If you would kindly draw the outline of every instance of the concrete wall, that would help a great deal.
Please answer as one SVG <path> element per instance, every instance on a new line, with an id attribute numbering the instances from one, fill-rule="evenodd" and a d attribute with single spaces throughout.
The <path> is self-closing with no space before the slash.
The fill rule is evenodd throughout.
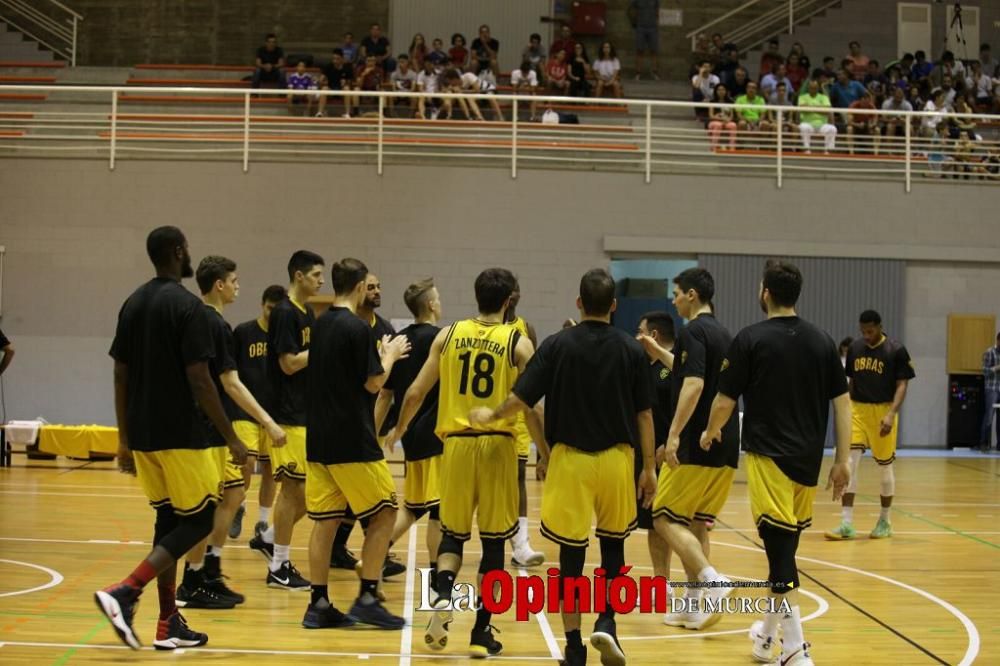
<path id="1" fill-rule="evenodd" d="M 273 282 L 285 283 L 284 266 L 292 250 L 313 248 L 330 260 L 351 255 L 363 258 L 383 280 L 385 316 L 407 316 L 400 294 L 413 278 L 436 276 L 449 319 L 473 312 L 472 280 L 483 267 L 503 264 L 521 275 L 523 311 L 543 336 L 555 331 L 573 311 L 579 276 L 590 267 L 609 264 L 603 245 L 606 234 L 647 239 L 660 255 L 670 255 L 673 241 L 686 257 L 744 243 L 748 252 L 762 253 L 754 242 L 768 241 L 776 254 L 795 253 L 794 248 L 836 242 L 838 248 L 894 256 L 914 243 L 937 248 L 944 254 L 957 247 L 987 248 L 1000 258 L 995 222 L 1000 196 L 998 187 L 921 182 L 906 196 L 901 185 L 862 181 L 789 180 L 780 192 L 767 179 L 687 176 L 658 177 L 645 186 L 640 175 L 523 170 L 515 182 L 504 169 L 388 166 L 380 178 L 372 166 L 342 165 L 254 164 L 245 176 L 235 162 L 120 161 L 113 174 L 98 160 L 0 160 L 0 245 L 6 245 L 2 328 L 14 341 L 19 353 L 5 380 L 9 418 L 43 416 L 52 421 L 110 423 L 113 419 L 110 361 L 106 355 L 120 302 L 151 273 L 144 251 L 145 234 L 156 225 L 175 224 L 186 230 L 195 260 L 209 253 L 226 254 L 238 261 L 243 293 L 227 316 L 234 323 L 254 317 L 261 289 Z M 943 444 L 945 317 L 948 311 L 1000 312 L 1000 266 L 914 264 L 907 271 L 908 294 L 903 337 L 916 356 L 920 379 L 915 383 L 903 423 L 907 444 Z"/>

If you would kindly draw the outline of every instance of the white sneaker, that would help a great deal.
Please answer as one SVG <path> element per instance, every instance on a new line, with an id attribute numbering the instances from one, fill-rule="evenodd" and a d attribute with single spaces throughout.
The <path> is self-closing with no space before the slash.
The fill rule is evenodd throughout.
<path id="1" fill-rule="evenodd" d="M 764 622 L 759 620 L 752 623 L 749 634 L 749 637 L 752 642 L 752 657 L 756 662 L 769 664 L 773 662 L 775 658 L 774 654 L 776 646 L 780 643 L 777 639 L 777 636 L 768 636 L 763 631 Z"/>
<path id="2" fill-rule="evenodd" d="M 713 606 L 722 607 L 718 602 L 730 595 L 733 589 L 729 584 L 731 580 L 724 576 L 720 576 L 718 580 L 712 581 L 715 585 L 703 588 L 698 608 L 704 609 L 709 605 L 706 601 L 711 600 Z M 691 614 L 689 622 L 685 624 L 685 628 L 693 630 L 700 630 L 708 628 L 718 622 L 722 616 L 722 612 L 708 612 L 704 610 Z"/>
<path id="3" fill-rule="evenodd" d="M 320 111 L 315 114 L 316 119 L 317 118 L 321 118 L 325 117 L 325 113 L 321 111 Z"/>
<path id="4" fill-rule="evenodd" d="M 511 562 L 514 566 L 521 567 L 531 567 L 540 565 L 545 561 L 545 557 L 544 553 L 533 550 L 528 542 L 524 541 L 514 546 L 514 551 Z"/>
<path id="5" fill-rule="evenodd" d="M 803 643 L 799 648 L 789 653 L 785 652 L 784 647 L 779 658 L 776 662 L 771 662 L 776 666 L 815 666 L 808 651 L 810 647 L 810 643 Z"/>
<path id="6" fill-rule="evenodd" d="M 450 601 L 439 597 L 432 605 L 437 610 L 434 610 L 426 628 L 424 636 L 425 644 L 432 650 L 438 651 L 442 650 L 447 646 L 448 638 L 449 626 L 453 618 L 452 612 L 450 609 Z"/>
<path id="7" fill-rule="evenodd" d="M 691 613 L 685 612 L 669 612 L 664 615 L 663 622 L 665 625 L 675 627 L 685 627 L 692 620 Z"/>

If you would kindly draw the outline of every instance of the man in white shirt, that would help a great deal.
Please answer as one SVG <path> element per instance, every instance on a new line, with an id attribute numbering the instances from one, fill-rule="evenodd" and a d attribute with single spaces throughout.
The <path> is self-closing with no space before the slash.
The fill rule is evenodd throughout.
<path id="1" fill-rule="evenodd" d="M 882 127 L 883 135 L 887 137 L 905 136 L 905 125 L 907 121 L 903 113 L 909 112 L 913 111 L 912 105 L 909 101 L 905 99 L 905 92 L 898 86 L 894 88 L 892 97 L 888 98 L 882 103 L 882 111 L 895 111 L 900 113 L 900 115 L 883 115 L 880 119 Z"/>
<path id="2" fill-rule="evenodd" d="M 390 74 L 390 80 L 393 90 L 399 92 L 413 92 L 416 90 L 418 75 L 410 66 L 409 57 L 402 53 L 397 59 L 397 68 Z M 411 113 L 417 111 L 417 99 L 412 97 L 408 99 Z M 392 109 L 396 100 L 394 97 L 389 97 L 388 102 L 390 109 Z"/>
<path id="3" fill-rule="evenodd" d="M 439 75 L 435 70 L 435 63 L 428 57 L 424 62 L 424 68 L 417 77 L 417 90 L 429 94 L 434 94 L 438 92 L 440 87 Z M 432 114 L 435 120 L 439 111 L 440 103 L 440 99 L 436 98 L 419 97 L 418 102 L 418 109 L 415 116 L 422 119 L 426 119 L 426 107 L 429 101 L 433 109 Z"/>
<path id="4" fill-rule="evenodd" d="M 513 70 L 511 74 L 511 84 L 514 94 L 527 94 L 533 96 L 537 93 L 539 83 L 536 71 L 533 69 L 530 61 L 525 60 L 518 69 Z M 530 105 L 530 113 L 531 121 L 537 120 L 537 107 L 536 102 L 533 98 Z"/>

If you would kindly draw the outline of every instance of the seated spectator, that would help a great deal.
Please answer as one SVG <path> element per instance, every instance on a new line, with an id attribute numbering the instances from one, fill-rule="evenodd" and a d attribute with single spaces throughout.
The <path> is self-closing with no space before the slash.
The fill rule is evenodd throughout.
<path id="1" fill-rule="evenodd" d="M 740 132 L 755 131 L 767 132 L 772 129 L 771 123 L 766 118 L 765 100 L 758 93 L 758 86 L 756 82 L 750 81 L 747 85 L 746 93 L 736 98 L 736 116 Z"/>
<path id="2" fill-rule="evenodd" d="M 729 133 L 729 149 L 734 150 L 736 146 L 736 139 L 738 126 L 734 119 L 734 109 L 729 106 L 721 106 L 733 103 L 724 84 L 719 83 L 715 88 L 711 99 L 713 103 L 708 109 L 706 127 L 710 137 L 710 147 L 713 152 L 717 150 L 720 136 L 723 130 Z"/>
<path id="3" fill-rule="evenodd" d="M 464 71 L 468 66 L 469 51 L 466 47 L 466 41 L 463 35 L 459 33 L 454 33 L 451 39 L 451 47 L 448 52 L 449 60 L 451 66 L 460 70 Z"/>
<path id="4" fill-rule="evenodd" d="M 391 45 L 389 39 L 382 34 L 380 24 L 374 22 L 370 27 L 369 35 L 364 38 L 360 44 L 366 66 L 368 57 L 374 57 L 377 64 L 384 74 L 389 74 L 394 68 L 395 64 L 390 55 L 390 49 Z"/>
<path id="5" fill-rule="evenodd" d="M 895 87 L 891 96 L 884 101 L 881 107 L 883 111 L 893 111 L 899 115 L 881 115 L 881 123 L 882 133 L 885 137 L 889 137 L 891 142 L 896 137 L 904 137 L 906 132 L 906 126 L 908 116 L 902 114 L 914 111 L 911 103 L 905 99 L 905 94 L 902 88 Z"/>
<path id="6" fill-rule="evenodd" d="M 779 82 L 775 87 L 771 94 L 767 99 L 767 104 L 771 106 L 794 106 L 794 101 L 788 96 L 789 87 L 786 82 Z"/>
<path id="7" fill-rule="evenodd" d="M 722 83 L 726 83 L 731 96 L 737 97 L 746 93 L 747 87 L 749 82 L 748 71 L 743 67 L 739 65 L 734 71 L 732 76 L 728 82 L 724 78 Z"/>
<path id="8" fill-rule="evenodd" d="M 547 84 L 548 89 L 554 91 L 555 94 L 568 95 L 570 83 L 568 76 L 568 65 L 566 62 L 566 51 L 560 49 L 548 63 L 546 74 Z"/>
<path id="9" fill-rule="evenodd" d="M 511 74 L 511 84 L 514 94 L 525 94 L 533 96 L 538 92 L 539 83 L 536 71 L 532 67 L 530 61 L 524 59 L 518 69 L 513 70 Z M 537 120 L 537 103 L 533 98 L 530 105 L 530 120 L 533 122 Z"/>
<path id="10" fill-rule="evenodd" d="M 869 61 L 869 57 L 861 52 L 861 44 L 857 41 L 851 41 L 849 44 L 849 54 L 845 59 L 850 61 L 850 71 L 854 79 L 858 81 L 863 80 L 868 71 Z"/>
<path id="11" fill-rule="evenodd" d="M 822 72 L 830 80 L 836 79 L 838 69 L 835 64 L 836 63 L 835 58 L 828 56 L 823 59 Z M 843 70 L 843 67 L 839 68 Z"/>
<path id="12" fill-rule="evenodd" d="M 714 90 L 721 82 L 719 77 L 712 72 L 711 68 L 711 64 L 708 60 L 704 60 L 699 66 L 698 73 L 691 78 L 692 92 L 692 100 L 695 102 L 707 101 L 712 99 Z"/>
<path id="13" fill-rule="evenodd" d="M 873 138 L 874 148 L 874 153 L 878 154 L 879 141 L 878 122 L 875 114 L 863 112 L 867 110 L 874 110 L 876 107 L 871 93 L 867 90 L 861 98 L 851 103 L 849 108 L 851 113 L 847 114 L 846 123 L 848 138 L 849 153 L 854 155 L 854 135 L 868 136 Z"/>
<path id="14" fill-rule="evenodd" d="M 589 78 L 591 74 L 591 68 L 584 44 L 578 41 L 575 46 L 573 57 L 569 65 L 569 69 L 567 73 L 570 82 L 569 91 L 570 96 L 579 97 L 585 97 L 589 96 L 590 86 Z"/>
<path id="15" fill-rule="evenodd" d="M 963 64 L 960 60 L 956 60 L 953 51 L 947 50 L 943 52 L 941 60 L 938 66 L 934 71 L 932 76 L 933 82 L 943 87 L 943 80 L 945 76 L 950 76 L 953 81 L 964 81 L 965 75 L 965 68 Z"/>
<path id="16" fill-rule="evenodd" d="M 601 97 L 606 89 L 610 89 L 613 98 L 622 98 L 623 94 L 620 79 L 621 65 L 614 46 L 611 42 L 605 41 L 601 45 L 599 54 L 593 66 L 596 79 L 595 97 Z"/>
<path id="17" fill-rule="evenodd" d="M 282 88 L 286 85 L 282 69 L 285 65 L 285 56 L 283 51 L 277 44 L 277 39 L 275 33 L 268 33 L 265 38 L 265 44 L 257 50 L 254 73 L 252 79 L 252 88 L 256 89 L 260 88 L 262 82 L 272 83 Z"/>
<path id="18" fill-rule="evenodd" d="M 537 33 L 532 33 L 529 38 L 529 45 L 524 48 L 522 52 L 522 62 L 526 61 L 529 63 L 531 70 L 535 72 L 537 76 L 541 76 L 546 58 L 546 52 L 542 44 L 541 36 Z"/>
<path id="19" fill-rule="evenodd" d="M 982 139 L 976 133 L 977 124 L 971 116 L 973 111 L 966 102 L 964 98 L 960 97 L 956 99 L 952 112 L 954 114 L 949 116 L 949 136 L 956 139 L 961 136 L 965 136 L 974 141 Z"/>
<path id="20" fill-rule="evenodd" d="M 983 71 L 982 64 L 978 61 L 971 61 L 969 70 L 966 80 L 967 99 L 975 106 L 990 106 L 993 95 L 993 79 Z"/>
<path id="21" fill-rule="evenodd" d="M 721 33 L 712 33 L 710 45 L 710 53 L 715 56 L 717 61 L 721 60 L 726 50 L 725 46 L 726 44 Z"/>
<path id="22" fill-rule="evenodd" d="M 372 55 L 368 55 L 364 64 L 360 67 L 354 83 L 355 90 L 366 92 L 376 92 L 382 90 L 385 74 L 383 68 L 379 65 L 377 56 Z M 356 105 L 360 108 L 361 104 L 372 105 L 377 105 L 377 98 L 373 97 L 368 97 L 364 98 L 356 97 Z"/>
<path id="23" fill-rule="evenodd" d="M 799 90 L 803 83 L 808 77 L 808 68 L 802 64 L 798 54 L 793 52 L 789 55 L 786 67 L 786 74 L 790 84 L 787 89 L 792 93 Z"/>
<path id="24" fill-rule="evenodd" d="M 797 126 L 794 121 L 794 113 L 788 110 L 782 110 L 780 120 L 778 109 L 768 108 L 766 117 L 770 125 L 777 130 L 784 133 L 786 141 L 791 141 Z M 787 84 L 783 83 L 778 83 L 774 91 L 768 101 L 769 106 L 774 107 L 780 107 L 795 106 L 794 101 L 789 98 Z"/>
<path id="25" fill-rule="evenodd" d="M 569 24 L 563 23 L 560 28 L 559 38 L 554 41 L 549 50 L 549 61 L 554 59 L 559 50 L 565 50 L 567 54 L 574 53 L 576 41 L 573 37 Z"/>
<path id="26" fill-rule="evenodd" d="M 397 66 L 390 76 L 390 81 L 393 92 L 413 92 L 416 90 L 417 78 L 417 73 L 411 66 L 409 57 L 405 54 L 400 54 L 397 58 Z M 411 114 L 415 113 L 417 109 L 417 97 L 400 98 L 409 106 Z M 387 98 L 389 109 L 393 109 L 397 98 L 391 97 Z"/>
<path id="27" fill-rule="evenodd" d="M 946 118 L 947 110 L 945 106 L 945 94 L 943 90 L 939 88 L 935 88 L 931 93 L 931 97 L 924 105 L 923 110 L 929 112 L 933 112 L 933 115 L 922 116 L 921 123 L 920 135 L 926 138 L 932 138 L 937 135 L 943 127 L 946 132 L 947 128 Z"/>
<path id="28" fill-rule="evenodd" d="M 759 63 L 758 78 L 761 79 L 767 75 L 773 73 L 778 64 L 783 64 L 785 60 L 778 51 L 779 47 L 779 39 L 773 38 L 768 41 Z"/>
<path id="29" fill-rule="evenodd" d="M 353 42 L 354 37 L 352 32 L 346 32 L 344 35 L 344 41 L 340 48 L 343 55 L 344 62 L 351 65 L 355 64 L 357 60 L 358 50 L 358 46 Z"/>
<path id="30" fill-rule="evenodd" d="M 426 56 L 426 58 L 432 59 L 433 62 L 442 64 L 448 62 L 450 58 L 449 54 L 444 50 L 442 38 L 433 38 L 431 49 Z M 423 68 L 422 64 L 419 69 L 415 68 L 411 62 L 411 67 L 416 71 L 421 71 Z"/>
<path id="31" fill-rule="evenodd" d="M 915 111 L 922 110 L 926 103 L 918 86 L 914 84 L 909 86 L 907 90 L 907 100 L 911 105 Z"/>
<path id="32" fill-rule="evenodd" d="M 805 154 L 811 154 L 811 136 L 818 131 L 824 138 L 824 153 L 828 154 L 834 150 L 837 132 L 837 128 L 833 123 L 833 113 L 820 111 L 799 111 L 799 128 Z M 804 108 L 809 107 L 821 109 L 832 107 L 829 97 L 820 91 L 820 82 L 815 79 L 810 79 L 806 91 L 799 96 L 797 106 Z"/>
<path id="33" fill-rule="evenodd" d="M 693 63 L 690 75 L 694 74 L 697 68 L 697 65 L 706 60 L 714 63 L 714 59 L 711 42 L 707 34 L 703 33 L 699 33 L 695 39 L 695 46 L 692 52 L 693 59 Z"/>
<path id="34" fill-rule="evenodd" d="M 305 63 L 301 60 L 297 62 L 295 71 L 287 77 L 287 86 L 288 90 L 298 93 L 317 90 L 317 83 L 309 73 L 307 73 Z M 304 114 L 308 116 L 312 115 L 312 107 L 316 100 L 316 96 L 307 94 L 295 94 L 289 93 L 287 97 L 288 112 L 294 114 L 294 106 L 300 104 L 305 104 L 305 110 Z"/>
<path id="35" fill-rule="evenodd" d="M 829 96 L 833 107 L 844 109 L 849 108 L 852 103 L 864 97 L 867 92 L 865 86 L 851 77 L 850 73 L 846 69 L 838 72 L 836 82 L 831 85 Z"/>
<path id="36" fill-rule="evenodd" d="M 719 78 L 721 82 L 725 83 L 732 94 L 732 90 L 731 83 L 735 75 L 736 70 L 740 67 L 738 50 L 733 49 L 725 49 L 713 71 Z"/>
<path id="37" fill-rule="evenodd" d="M 882 71 L 879 61 L 876 59 L 870 59 L 868 65 L 867 71 L 862 80 L 862 81 L 866 88 L 870 88 L 870 86 L 873 82 L 879 84 L 884 88 L 887 82 L 887 78 Z"/>
<path id="38" fill-rule="evenodd" d="M 980 45 L 979 61 L 985 74 L 992 77 L 996 77 L 1000 76 L 1000 62 L 992 56 L 991 51 L 990 44 L 984 43 Z"/>
<path id="39" fill-rule="evenodd" d="M 354 73 L 353 67 L 346 62 L 343 52 L 340 48 L 334 48 L 331 62 L 321 67 L 320 89 L 325 90 L 336 90 L 351 91 L 353 87 Z M 317 117 L 324 117 L 328 100 L 335 99 L 328 96 L 320 96 Z M 351 118 L 352 99 L 350 95 L 344 95 L 342 99 L 344 104 L 344 117 Z"/>
<path id="40" fill-rule="evenodd" d="M 944 94 L 944 106 L 950 111 L 953 109 L 954 103 L 957 96 L 957 92 L 953 86 L 953 80 L 951 75 L 943 75 L 940 87 Z"/>
<path id="41" fill-rule="evenodd" d="M 413 37 L 408 52 L 409 60 L 412 67 L 417 69 L 418 71 L 423 68 L 423 61 L 429 52 L 425 39 L 422 33 L 416 33 Z"/>
<path id="42" fill-rule="evenodd" d="M 926 53 L 922 50 L 917 50 L 914 55 L 914 63 L 911 69 L 911 82 L 923 87 L 927 86 L 929 78 L 934 69 L 934 64 L 926 60 Z"/>
<path id="43" fill-rule="evenodd" d="M 793 85 L 787 74 L 787 67 L 783 64 L 778 64 L 773 71 L 764 76 L 760 84 L 760 89 L 761 93 L 765 98 L 769 98 L 774 92 L 778 83 L 784 83 L 787 89 L 793 89 Z"/>
<path id="44" fill-rule="evenodd" d="M 904 98 L 909 86 L 908 82 L 904 76 L 902 67 L 898 64 L 894 64 L 886 70 L 886 93 L 887 97 L 892 97 L 894 88 L 901 88 L 904 92 Z"/>
<path id="45" fill-rule="evenodd" d="M 792 44 L 787 60 L 790 61 L 792 54 L 796 55 L 800 64 L 805 70 L 808 73 L 811 67 L 811 61 L 805 53 L 803 46 L 799 41 Z"/>
<path id="46" fill-rule="evenodd" d="M 471 47 L 473 59 L 471 64 L 474 72 L 478 72 L 484 69 L 498 70 L 497 54 L 500 46 L 499 41 L 494 38 L 490 35 L 490 27 L 485 24 L 479 27 L 479 36 L 472 42 Z"/>
<path id="47" fill-rule="evenodd" d="M 478 74 L 467 72 L 461 75 L 461 91 L 477 95 L 486 95 L 496 120 L 503 121 L 504 117 L 500 106 L 495 97 L 497 88 L 495 75 L 491 69 L 481 69 Z M 474 98 L 470 100 L 461 100 L 467 102 L 468 108 L 479 121 L 485 120 L 479 107 L 479 100 Z"/>
<path id="48" fill-rule="evenodd" d="M 448 68 L 440 78 L 440 92 L 445 93 L 460 94 L 464 92 L 462 79 L 463 73 L 456 69 Z M 465 98 L 441 98 L 441 107 L 444 120 L 451 120 L 453 116 L 453 109 L 456 105 L 463 113 L 466 119 L 471 120 L 476 118 L 471 109 L 468 102 Z M 475 113 L 479 114 L 478 119 L 483 120 L 477 106 Z M 433 120 L 440 117 L 436 112 L 432 116 Z M 475 74 L 470 72 L 469 75 L 475 78 Z"/>
<path id="49" fill-rule="evenodd" d="M 435 69 L 435 63 L 428 57 L 424 63 L 424 69 L 417 75 L 417 90 L 432 95 L 438 93 L 442 88 L 440 75 Z M 419 97 L 418 102 L 418 109 L 414 117 L 426 120 L 426 106 L 432 106 L 432 119 L 437 119 L 443 102 L 440 98 L 428 97 Z M 447 107 L 450 113 L 451 104 Z"/>

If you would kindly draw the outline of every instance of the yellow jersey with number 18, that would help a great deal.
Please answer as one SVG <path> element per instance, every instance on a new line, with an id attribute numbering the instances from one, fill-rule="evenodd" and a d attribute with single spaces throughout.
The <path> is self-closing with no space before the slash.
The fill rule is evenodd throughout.
<path id="1" fill-rule="evenodd" d="M 436 434 L 442 440 L 450 434 L 473 430 L 512 433 L 515 423 L 515 419 L 493 422 L 484 427 L 471 427 L 467 416 L 471 410 L 478 407 L 497 408 L 507 399 L 519 374 L 514 350 L 521 335 L 513 325 L 487 322 L 476 319 L 458 321 L 449 328 L 440 357 L 439 401 Z"/>

